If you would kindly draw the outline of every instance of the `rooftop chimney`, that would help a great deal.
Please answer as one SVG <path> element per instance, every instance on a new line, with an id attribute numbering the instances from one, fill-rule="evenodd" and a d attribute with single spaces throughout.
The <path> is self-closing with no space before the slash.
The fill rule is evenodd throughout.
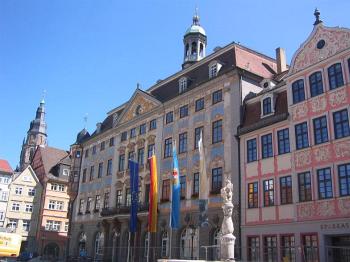
<path id="1" fill-rule="evenodd" d="M 283 48 L 278 47 L 276 50 L 276 56 L 277 68 L 277 72 L 278 74 L 287 70 L 286 60 L 286 56 L 285 51 Z"/>

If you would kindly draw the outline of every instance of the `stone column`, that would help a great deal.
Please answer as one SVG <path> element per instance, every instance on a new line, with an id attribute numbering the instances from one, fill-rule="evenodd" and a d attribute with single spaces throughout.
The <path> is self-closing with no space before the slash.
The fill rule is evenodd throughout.
<path id="1" fill-rule="evenodd" d="M 106 221 L 108 220 L 103 220 L 102 223 L 102 228 L 104 235 L 103 257 L 103 261 L 110 261 L 111 256 L 110 255 L 110 247 L 107 245 L 110 243 L 109 238 L 109 234 L 110 224 Z"/>

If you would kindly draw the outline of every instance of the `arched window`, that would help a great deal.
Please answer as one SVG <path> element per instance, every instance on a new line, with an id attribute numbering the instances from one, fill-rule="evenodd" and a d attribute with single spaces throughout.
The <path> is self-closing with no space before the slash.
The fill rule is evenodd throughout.
<path id="1" fill-rule="evenodd" d="M 147 233 L 145 233 L 144 242 L 144 257 L 147 258 L 149 254 L 148 255 L 149 247 L 148 249 L 149 245 L 149 234 Z"/>
<path id="2" fill-rule="evenodd" d="M 87 238 L 85 233 L 83 231 L 79 236 L 79 256 L 81 252 L 86 252 L 86 242 Z"/>
<path id="3" fill-rule="evenodd" d="M 198 259 L 199 255 L 198 240 L 198 229 L 193 227 L 186 227 L 182 232 L 181 236 L 180 249 L 180 254 L 181 258 L 188 259 Z"/>
<path id="4" fill-rule="evenodd" d="M 167 257 L 169 253 L 168 250 L 168 245 L 169 239 L 167 230 L 166 232 L 165 230 L 162 234 L 161 241 L 161 257 L 164 258 L 162 257 Z"/>
<path id="5" fill-rule="evenodd" d="M 272 108 L 271 97 L 268 97 L 264 99 L 263 102 L 263 115 L 267 115 L 271 113 L 272 113 Z"/>
<path id="6" fill-rule="evenodd" d="M 185 57 L 189 56 L 190 55 L 189 48 L 189 44 L 187 43 L 185 47 Z"/>
<path id="7" fill-rule="evenodd" d="M 95 252 L 95 259 L 99 259 L 102 258 L 103 253 L 104 239 L 104 234 L 102 232 L 98 232 L 96 235 L 94 244 Z"/>
<path id="8" fill-rule="evenodd" d="M 296 81 L 292 84 L 292 90 L 293 104 L 300 102 L 305 100 L 304 83 L 305 82 L 301 79 Z"/>
<path id="9" fill-rule="evenodd" d="M 200 57 L 203 57 L 204 55 L 204 48 L 203 43 L 200 43 L 200 48 L 199 53 Z"/>
<path id="10" fill-rule="evenodd" d="M 196 55 L 197 53 L 197 43 L 196 42 L 192 42 L 191 49 L 191 55 Z"/>
<path id="11" fill-rule="evenodd" d="M 220 230 L 218 229 L 216 229 L 213 234 L 213 240 L 212 238 L 213 243 L 212 241 L 214 247 L 213 248 L 212 259 L 215 260 L 219 260 L 220 258 Z"/>
<path id="12" fill-rule="evenodd" d="M 343 75 L 342 72 L 342 68 L 341 63 L 338 63 L 334 64 L 328 68 L 328 72 L 329 84 L 330 90 L 337 88 L 344 85 Z"/>
<path id="13" fill-rule="evenodd" d="M 323 93 L 323 88 L 322 73 L 319 71 L 310 75 L 309 78 L 310 89 L 311 97 L 313 97 Z"/>

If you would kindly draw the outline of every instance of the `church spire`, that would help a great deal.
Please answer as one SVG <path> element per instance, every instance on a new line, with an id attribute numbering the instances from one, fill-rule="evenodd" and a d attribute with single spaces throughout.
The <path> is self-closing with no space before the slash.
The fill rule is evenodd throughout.
<path id="1" fill-rule="evenodd" d="M 46 131 L 47 127 L 45 120 L 45 102 L 43 97 L 36 111 L 35 119 L 30 122 L 30 126 L 27 132 L 27 137 L 22 145 L 20 160 L 20 170 L 24 170 L 30 163 L 34 154 L 35 150 L 37 146 L 43 146 L 47 145 L 47 135 Z"/>

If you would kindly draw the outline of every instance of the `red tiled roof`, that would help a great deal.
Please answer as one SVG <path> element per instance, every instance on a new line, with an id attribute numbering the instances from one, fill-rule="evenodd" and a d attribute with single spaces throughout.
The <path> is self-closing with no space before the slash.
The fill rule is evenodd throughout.
<path id="1" fill-rule="evenodd" d="M 0 171 L 5 172 L 12 173 L 13 171 L 13 170 L 7 160 L 0 159 Z"/>

